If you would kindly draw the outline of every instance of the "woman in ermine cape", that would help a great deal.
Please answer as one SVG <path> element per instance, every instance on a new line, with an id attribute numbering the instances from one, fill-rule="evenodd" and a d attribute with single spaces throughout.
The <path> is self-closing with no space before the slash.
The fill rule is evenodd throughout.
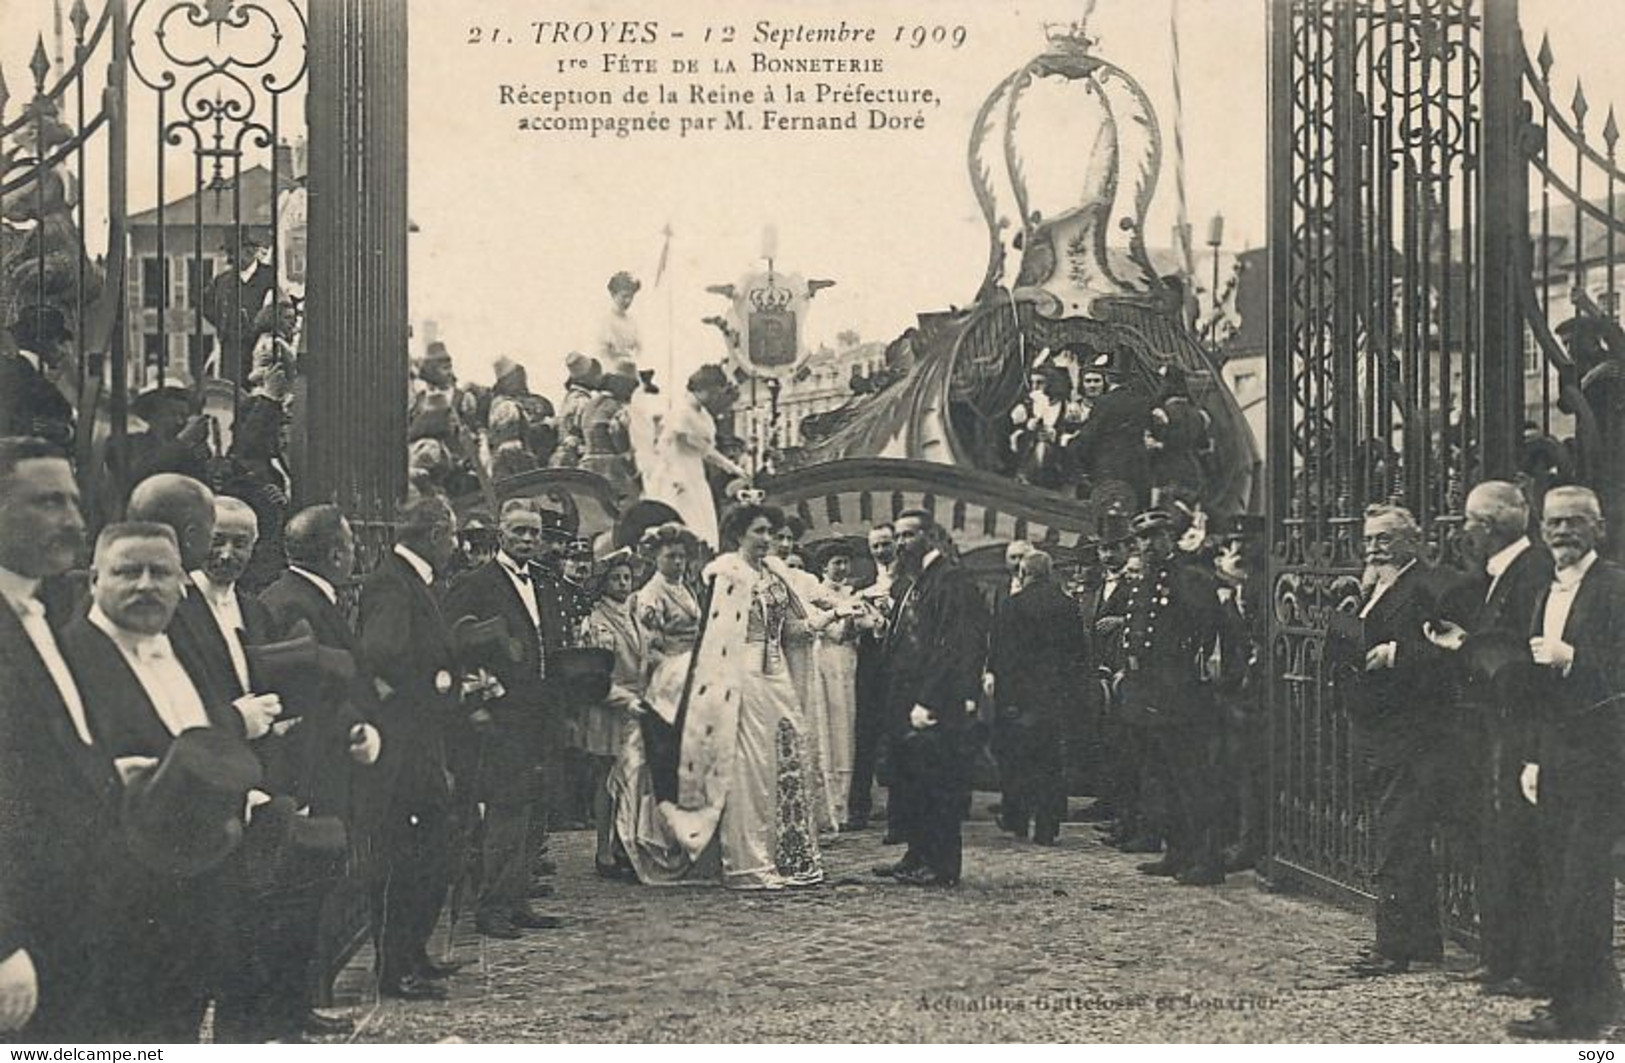
<path id="1" fill-rule="evenodd" d="M 706 567 L 710 588 L 702 634 L 691 656 L 669 658 L 656 669 L 646 696 L 655 713 L 681 733 L 673 780 L 636 753 L 641 741 L 629 742 L 616 778 L 620 836 L 642 881 L 649 884 L 718 883 L 732 889 L 757 890 L 816 885 L 824 873 L 807 776 L 805 726 L 784 649 L 786 633 L 825 619 L 796 596 L 782 574 L 782 564 L 768 556 L 772 533 L 784 516 L 771 506 L 741 505 L 723 521 L 722 540 L 732 549 Z"/>

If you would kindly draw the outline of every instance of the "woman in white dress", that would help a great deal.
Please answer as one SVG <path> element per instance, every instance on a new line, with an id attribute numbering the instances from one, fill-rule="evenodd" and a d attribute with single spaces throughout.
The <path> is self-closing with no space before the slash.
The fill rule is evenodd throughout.
<path id="1" fill-rule="evenodd" d="M 854 550 L 849 543 L 838 541 L 824 548 L 817 561 L 823 573 L 820 596 L 836 610 L 838 619 L 819 633 L 816 650 L 823 705 L 822 740 L 825 792 L 837 825 L 848 822 L 848 802 L 855 756 L 856 690 L 859 639 L 866 633 L 881 629 L 884 617 L 856 594 L 849 579 Z"/>
<path id="2" fill-rule="evenodd" d="M 691 658 L 668 659 L 651 681 L 647 699 L 656 715 L 675 722 L 681 734 L 674 787 L 641 764 L 621 775 L 623 794 L 637 821 L 621 833 L 641 879 L 649 884 L 720 883 L 731 889 L 768 890 L 817 884 L 824 876 L 806 773 L 804 724 L 784 649 L 786 635 L 807 623 L 804 608 L 783 577 L 783 565 L 768 557 L 772 531 L 783 517 L 771 507 L 747 505 L 731 511 L 723 531 L 731 552 L 717 558 L 705 570 L 711 584 L 704 629 Z"/>
<path id="3" fill-rule="evenodd" d="M 726 410 L 732 401 L 733 388 L 719 366 L 707 365 L 690 376 L 687 389 L 673 400 L 673 406 L 662 427 L 653 468 L 643 470 L 643 497 L 667 503 L 677 511 L 685 525 L 697 538 L 714 547 L 719 543 L 715 503 L 704 470 L 708 462 L 734 477 L 745 477 L 745 471 L 717 449 L 714 413 Z"/>

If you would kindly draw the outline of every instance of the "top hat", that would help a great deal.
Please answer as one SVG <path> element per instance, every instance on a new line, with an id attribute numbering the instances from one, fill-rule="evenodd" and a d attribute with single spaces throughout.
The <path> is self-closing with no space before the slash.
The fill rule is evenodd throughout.
<path id="1" fill-rule="evenodd" d="M 252 894 L 263 895 L 299 884 L 298 876 L 330 877 L 338 871 L 336 866 L 348 849 L 348 835 L 344 822 L 336 816 L 299 814 L 296 800 L 288 795 L 279 795 L 256 807 L 244 831 L 243 854 L 247 884 Z"/>
<path id="2" fill-rule="evenodd" d="M 1134 517 L 1131 523 L 1131 531 L 1136 536 L 1150 534 L 1157 531 L 1164 530 L 1173 531 L 1175 524 L 1174 517 L 1165 510 L 1157 509 L 1151 509 L 1142 512 Z"/>
<path id="3" fill-rule="evenodd" d="M 320 700 L 323 688 L 330 684 L 340 685 L 352 682 L 358 676 L 355 661 L 351 652 L 321 644 L 315 637 L 308 620 L 301 619 L 288 631 L 288 637 L 279 642 L 245 647 L 244 651 L 251 671 L 261 685 L 290 699 L 284 703 L 283 718 L 293 718 L 301 713 L 290 710 L 307 701 L 313 703 Z"/>
<path id="4" fill-rule="evenodd" d="M 253 226 L 239 225 L 227 233 L 220 247 L 222 251 L 232 251 L 239 245 L 245 248 L 260 248 L 269 247 L 271 243 L 268 234 Z"/>
<path id="5" fill-rule="evenodd" d="M 1107 545 L 1124 542 L 1132 538 L 1129 514 L 1124 510 L 1117 508 L 1109 508 L 1100 514 L 1097 523 L 1097 532 L 1099 545 Z"/>
<path id="6" fill-rule="evenodd" d="M 131 781 L 124 790 L 121 819 L 128 848 L 133 858 L 156 873 L 194 877 L 221 864 L 241 842 L 246 794 L 262 780 L 261 764 L 246 743 L 223 730 L 198 726 L 175 736 L 156 769 Z"/>
<path id="7" fill-rule="evenodd" d="M 129 411 L 146 421 L 160 402 L 169 401 L 190 405 L 193 384 L 190 377 L 182 367 L 172 364 L 160 370 L 157 365 L 149 367 L 146 385 L 136 396 L 129 400 Z"/>

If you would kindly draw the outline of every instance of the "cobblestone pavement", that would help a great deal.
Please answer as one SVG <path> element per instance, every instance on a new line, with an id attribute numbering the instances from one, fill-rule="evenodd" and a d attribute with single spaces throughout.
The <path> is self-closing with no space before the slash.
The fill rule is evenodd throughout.
<path id="1" fill-rule="evenodd" d="M 900 855 L 873 830 L 836 838 L 824 850 L 829 883 L 818 890 L 744 896 L 707 888 L 656 889 L 600 880 L 592 871 L 589 833 L 557 835 L 558 894 L 536 906 L 568 917 L 568 927 L 509 942 L 481 939 L 464 920 L 442 952 L 471 964 L 451 980 L 452 999 L 442 1003 L 366 1003 L 364 954 L 339 983 L 364 1041 L 918 1041 L 975 1040 L 1365 1042 L 1500 1041 L 1507 1021 L 1530 1012 L 1530 1002 L 1484 998 L 1458 976 L 1471 960 L 1453 951 L 1443 967 L 1377 981 L 1353 979 L 1341 970 L 1372 933 L 1362 916 L 1305 898 L 1268 893 L 1250 873 L 1217 888 L 1187 887 L 1137 874 L 1135 857 L 1104 847 L 1088 825 L 1070 824 L 1054 850 L 1017 842 L 986 821 L 966 824 L 965 878 L 957 891 L 924 891 L 871 877 L 871 866 Z"/>

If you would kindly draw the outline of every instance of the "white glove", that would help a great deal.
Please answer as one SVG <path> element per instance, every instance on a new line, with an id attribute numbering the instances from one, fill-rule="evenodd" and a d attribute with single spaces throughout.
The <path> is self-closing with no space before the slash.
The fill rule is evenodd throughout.
<path id="1" fill-rule="evenodd" d="M 1430 622 L 1425 622 L 1423 628 L 1424 634 L 1433 645 L 1447 651 L 1460 651 L 1467 638 L 1467 632 L 1459 625 L 1449 620 L 1442 620 L 1436 625 Z"/>
<path id="2" fill-rule="evenodd" d="M 1374 647 L 1367 653 L 1365 660 L 1365 669 L 1369 671 L 1384 668 L 1393 668 L 1398 645 L 1394 642 L 1390 641 Z"/>
<path id="3" fill-rule="evenodd" d="M 155 769 L 159 762 L 157 758 L 141 756 L 127 756 L 114 759 L 113 765 L 123 784 L 127 786 L 137 778 Z"/>
<path id="4" fill-rule="evenodd" d="M 1538 665 L 1556 668 L 1566 676 L 1574 663 L 1574 647 L 1561 639 L 1550 639 L 1540 636 L 1530 638 L 1530 646 L 1534 662 Z"/>
<path id="5" fill-rule="evenodd" d="M 38 1004 L 38 976 L 32 960 L 26 949 L 16 949 L 0 963 L 0 1033 L 18 1031 L 31 1019 Z"/>
<path id="6" fill-rule="evenodd" d="M 280 699 L 276 694 L 262 694 L 260 695 L 247 695 L 233 702 L 233 706 L 241 716 L 245 725 L 246 737 L 251 740 L 261 737 L 268 733 L 282 710 Z"/>
<path id="7" fill-rule="evenodd" d="M 994 674 L 990 672 L 984 672 L 982 686 L 984 694 L 990 698 L 995 695 L 996 681 Z"/>
<path id="8" fill-rule="evenodd" d="M 246 824 L 252 821 L 254 810 L 261 805 L 269 803 L 272 799 L 270 795 L 262 790 L 255 789 L 248 792 L 245 798 L 244 823 Z"/>
<path id="9" fill-rule="evenodd" d="M 354 726 L 349 733 L 349 754 L 352 760 L 361 765 L 368 766 L 376 763 L 381 753 L 382 739 L 378 730 L 371 723 L 362 723 Z"/>
<path id="10" fill-rule="evenodd" d="M 911 727 L 916 730 L 923 730 L 936 725 L 937 722 L 930 709 L 916 703 L 911 710 L 909 719 Z"/>
<path id="11" fill-rule="evenodd" d="M 1537 804 L 1538 790 L 1539 767 L 1538 763 L 1525 763 L 1520 776 L 1520 785 L 1524 798 L 1532 805 Z"/>

